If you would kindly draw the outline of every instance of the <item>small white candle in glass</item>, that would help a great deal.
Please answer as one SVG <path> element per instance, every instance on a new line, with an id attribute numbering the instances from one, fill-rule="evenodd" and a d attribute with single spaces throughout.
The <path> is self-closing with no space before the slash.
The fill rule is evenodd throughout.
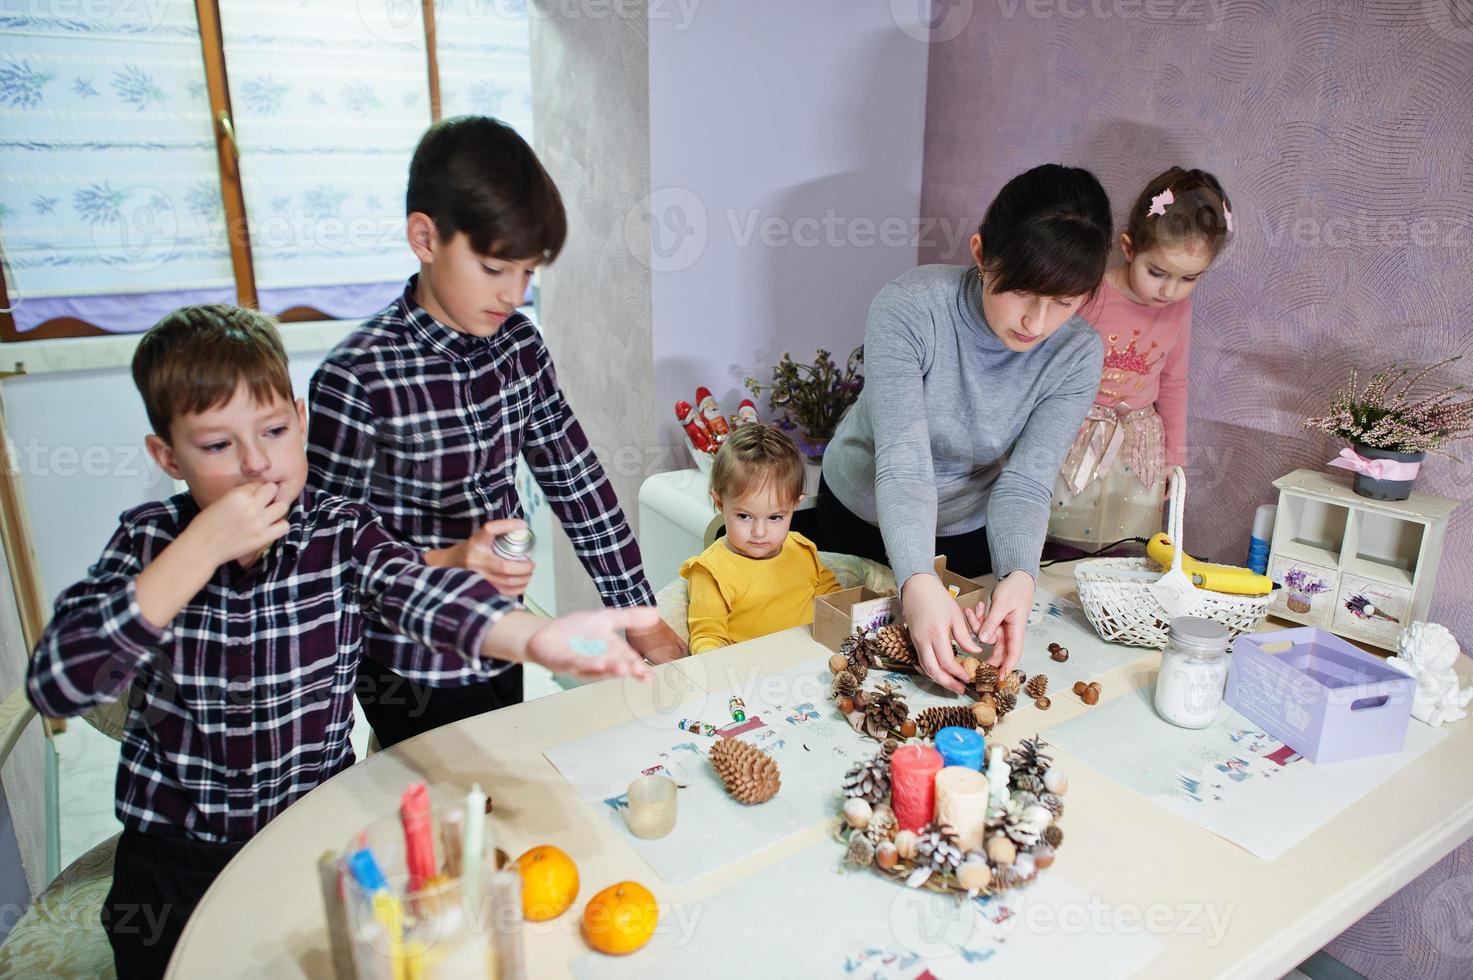
<path id="1" fill-rule="evenodd" d="M 630 830 L 637 837 L 648 839 L 660 838 L 668 834 L 675 827 L 677 785 L 672 779 L 661 775 L 645 775 L 637 778 L 630 783 L 628 789 L 628 806 L 626 816 Z"/>

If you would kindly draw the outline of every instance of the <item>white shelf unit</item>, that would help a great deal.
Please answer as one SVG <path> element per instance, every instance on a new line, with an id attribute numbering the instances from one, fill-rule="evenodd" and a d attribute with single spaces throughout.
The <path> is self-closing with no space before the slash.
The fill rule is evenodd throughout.
<path id="1" fill-rule="evenodd" d="M 1273 482 L 1280 498 L 1269 560 L 1269 575 L 1284 588 L 1277 590 L 1270 614 L 1289 621 L 1318 626 L 1349 639 L 1393 651 L 1398 633 L 1411 621 L 1427 619 L 1450 515 L 1459 502 L 1414 492 L 1406 501 L 1377 501 L 1353 493 L 1350 476 L 1300 468 Z M 1285 580 L 1299 581 L 1306 588 L 1291 590 Z"/>

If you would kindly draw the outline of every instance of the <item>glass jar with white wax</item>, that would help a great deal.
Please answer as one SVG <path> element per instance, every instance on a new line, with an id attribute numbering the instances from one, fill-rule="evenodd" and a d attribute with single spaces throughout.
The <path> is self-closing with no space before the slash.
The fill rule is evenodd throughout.
<path id="1" fill-rule="evenodd" d="M 1180 617 L 1172 621 L 1155 689 L 1154 703 L 1157 711 L 1164 720 L 1183 728 L 1202 729 L 1215 722 L 1222 704 L 1229 666 L 1229 646 L 1231 638 L 1227 628 L 1216 622 L 1202 617 Z"/>

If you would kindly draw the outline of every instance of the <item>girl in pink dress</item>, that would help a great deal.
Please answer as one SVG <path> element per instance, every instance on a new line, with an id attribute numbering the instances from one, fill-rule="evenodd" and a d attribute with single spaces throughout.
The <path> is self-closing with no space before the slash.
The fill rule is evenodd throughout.
<path id="1" fill-rule="evenodd" d="M 1089 551 L 1130 536 L 1147 538 L 1161 528 L 1161 510 L 1172 465 L 1186 465 L 1187 390 L 1192 291 L 1230 238 L 1234 224 L 1229 200 L 1218 180 L 1209 172 L 1172 167 L 1151 180 L 1132 206 L 1120 242 L 1126 263 L 1108 270 L 1096 295 L 1079 311 L 1104 340 L 1106 353 L 1099 391 L 1056 480 L 1049 532 L 1054 542 Z"/>

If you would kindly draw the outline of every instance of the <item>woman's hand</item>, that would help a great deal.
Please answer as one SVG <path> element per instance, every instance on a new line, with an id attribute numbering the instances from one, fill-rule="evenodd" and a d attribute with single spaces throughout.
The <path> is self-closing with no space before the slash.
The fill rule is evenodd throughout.
<path id="1" fill-rule="evenodd" d="M 979 617 L 975 610 L 967 610 L 967 621 L 984 643 L 995 644 L 989 662 L 997 666 L 1000 674 L 1005 675 L 1015 667 L 1022 655 L 1024 634 L 1033 603 L 1035 586 L 1034 579 L 1026 572 L 1014 571 L 995 585 L 985 618 Z"/>
<path id="2" fill-rule="evenodd" d="M 964 685 L 972 679 L 967 677 L 952 650 L 953 641 L 964 651 L 975 654 L 981 651 L 958 604 L 934 574 L 918 573 L 907 579 L 902 588 L 902 603 L 904 616 L 923 671 L 935 682 L 956 693 L 962 693 Z"/>

